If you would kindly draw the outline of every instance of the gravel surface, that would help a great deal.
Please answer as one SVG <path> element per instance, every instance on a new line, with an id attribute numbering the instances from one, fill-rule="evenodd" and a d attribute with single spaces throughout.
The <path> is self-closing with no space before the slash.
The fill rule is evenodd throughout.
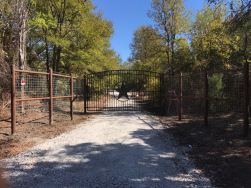
<path id="1" fill-rule="evenodd" d="M 44 187 L 48 188 L 53 187 L 154 187 L 212 187 L 210 181 L 198 170 L 193 165 L 187 158 L 186 152 L 189 148 L 180 147 L 173 142 L 171 136 L 162 131 L 162 125 L 152 117 L 146 114 L 139 112 L 104 112 L 89 122 L 82 124 L 76 129 L 52 139 L 12 158 L 2 160 L 7 170 L 5 176 L 11 183 L 11 187 Z"/>

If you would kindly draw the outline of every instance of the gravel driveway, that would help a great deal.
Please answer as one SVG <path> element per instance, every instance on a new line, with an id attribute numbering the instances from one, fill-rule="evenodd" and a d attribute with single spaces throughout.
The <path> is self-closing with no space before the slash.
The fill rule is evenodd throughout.
<path id="1" fill-rule="evenodd" d="M 154 187 L 212 187 L 210 181 L 203 176 L 200 171 L 195 169 L 193 165 L 188 159 L 186 155 L 187 148 L 182 148 L 176 145 L 172 140 L 171 136 L 162 131 L 162 125 L 151 116 L 138 112 L 104 112 L 89 122 L 81 124 L 78 128 L 53 139 L 51 139 L 15 157 L 3 160 L 7 169 L 6 176 L 12 183 L 12 187 L 43 187 L 47 188 L 54 187 Z"/>

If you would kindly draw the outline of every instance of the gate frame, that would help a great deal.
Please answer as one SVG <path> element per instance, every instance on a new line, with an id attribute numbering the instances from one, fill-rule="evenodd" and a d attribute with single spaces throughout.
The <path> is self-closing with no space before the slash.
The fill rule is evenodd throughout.
<path id="1" fill-rule="evenodd" d="M 88 87 L 88 76 L 92 75 L 96 75 L 105 73 L 110 72 L 117 72 L 120 73 L 121 71 L 123 75 L 123 72 L 136 72 L 136 75 L 139 72 L 144 73 L 142 74 L 146 73 L 151 74 L 155 74 L 155 76 L 149 76 L 149 78 L 152 77 L 156 77 L 159 82 L 159 90 L 155 92 L 159 92 L 159 100 L 158 102 L 160 106 L 159 107 L 162 111 L 164 104 L 162 100 L 163 96 L 162 93 L 164 90 L 164 75 L 165 74 L 152 71 L 138 70 L 128 70 L 124 69 L 122 70 L 112 70 L 96 72 L 85 75 L 84 76 L 84 87 L 86 92 L 84 94 L 84 113 L 86 114 L 88 110 L 88 92 L 91 92 L 87 89 Z M 117 75 L 115 74 L 110 74 L 113 75 Z M 106 110 L 109 111 L 111 110 Z M 114 108 L 116 108 L 115 106 Z M 93 111 L 92 109 L 91 111 Z M 98 109 L 97 111 L 99 111 Z M 100 111 L 102 111 L 101 109 Z M 137 109 L 136 111 L 138 111 Z"/>

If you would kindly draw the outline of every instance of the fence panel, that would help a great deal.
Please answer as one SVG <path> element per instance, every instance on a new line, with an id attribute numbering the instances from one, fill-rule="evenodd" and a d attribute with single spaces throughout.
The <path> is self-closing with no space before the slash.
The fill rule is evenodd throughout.
<path id="1" fill-rule="evenodd" d="M 1 133 L 2 135 L 9 134 L 9 133 L 11 129 L 11 75 L 8 70 L 2 69 L 0 66 L 0 125 Z"/>
<path id="2" fill-rule="evenodd" d="M 183 116 L 193 116 L 198 118 L 202 118 L 204 113 L 203 109 L 205 108 L 204 99 L 204 95 L 205 91 L 204 87 L 205 83 L 204 73 L 199 73 L 190 75 L 185 75 L 182 77 L 183 83 L 182 89 L 183 87 L 182 96 L 182 102 Z"/>
<path id="3" fill-rule="evenodd" d="M 164 80 L 164 113 L 169 116 L 178 114 L 178 108 L 179 102 L 178 95 L 180 91 L 179 90 L 179 77 L 177 76 L 175 77 L 165 77 Z"/>
<path id="4" fill-rule="evenodd" d="M 84 107 L 79 106 L 84 104 L 83 100 L 83 80 L 77 78 L 72 76 L 66 75 L 50 72 L 51 73 L 43 72 L 32 71 L 22 70 L 15 70 L 15 66 L 12 67 L 13 72 L 12 76 L 13 80 L 12 93 L 12 133 L 16 132 L 15 131 L 15 127 L 21 125 L 42 125 L 53 124 L 53 121 L 56 122 L 73 119 L 74 110 L 78 110 L 78 112 L 83 112 Z M 77 108 L 73 106 L 78 102 Z"/>
<path id="5" fill-rule="evenodd" d="M 49 118 L 49 109 L 48 100 L 44 99 L 45 100 L 38 100 L 41 98 L 49 97 L 49 93 L 48 86 L 49 88 L 48 74 L 35 74 L 31 72 L 21 72 L 20 73 L 18 69 L 15 73 L 15 80 L 16 92 L 15 90 L 16 98 L 16 122 L 17 126 L 26 124 L 24 125 L 28 126 L 30 124 L 40 124 L 44 125 L 49 123 L 48 116 Z"/>
<path id="6" fill-rule="evenodd" d="M 229 127 L 229 129 L 235 128 L 240 130 L 242 129 L 243 121 L 244 89 L 244 81 L 243 83 L 244 78 L 243 71 L 237 70 L 230 70 L 225 72 L 215 73 L 209 73 L 208 76 L 209 94 L 208 92 L 209 100 L 209 123 L 214 124 L 223 128 Z"/>
<path id="7" fill-rule="evenodd" d="M 204 119 L 204 125 L 213 125 L 228 130 L 242 131 L 244 126 L 244 134 L 247 135 L 249 126 L 247 118 L 247 105 L 249 105 L 247 101 L 251 102 L 251 95 L 249 91 L 248 101 L 245 97 L 250 89 L 249 84 L 250 84 L 249 77 L 245 72 L 249 69 L 246 65 L 244 69 L 234 70 L 228 70 L 220 72 L 207 72 L 184 75 L 181 77 L 166 77 L 164 86 L 165 94 L 164 112 L 169 116 L 179 116 L 179 119 L 184 118 L 188 118 L 199 121 Z M 179 98 L 173 95 L 173 91 L 177 92 L 182 88 Z M 178 114 L 178 103 L 181 107 L 180 111 L 182 115 Z M 250 119 L 250 112 L 249 117 Z"/>

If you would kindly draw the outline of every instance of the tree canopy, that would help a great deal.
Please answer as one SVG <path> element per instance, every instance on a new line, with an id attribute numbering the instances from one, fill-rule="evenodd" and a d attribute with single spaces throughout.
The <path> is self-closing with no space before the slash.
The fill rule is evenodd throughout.
<path id="1" fill-rule="evenodd" d="M 205 3 L 203 9 L 198 11 L 194 19 L 189 19 L 190 11 L 185 9 L 183 0 L 152 0 L 152 8 L 147 15 L 156 23 L 155 26 L 141 26 L 134 32 L 134 36 L 131 43 L 131 56 L 129 60 L 133 64 L 132 68 L 146 69 L 150 69 L 161 72 L 168 70 L 171 75 L 181 72 L 188 72 L 201 70 L 206 68 L 212 70 L 235 68 L 241 67 L 244 62 L 251 62 L 251 43 L 250 39 L 251 33 L 251 5 L 250 1 L 244 0 L 235 0 L 230 3 L 224 0 L 208 1 Z"/>
<path id="2" fill-rule="evenodd" d="M 15 64 L 19 66 L 18 61 L 23 54 L 24 58 L 23 63 L 27 67 L 51 70 L 58 72 L 72 72 L 79 75 L 94 71 L 99 71 L 111 69 L 117 69 L 119 58 L 115 51 L 111 49 L 110 40 L 114 32 L 112 22 L 103 18 L 102 12 L 97 13 L 91 0 L 42 0 L 38 1 L 30 0 L 1 0 L 2 7 L 0 13 L 1 50 L 5 52 L 5 61 L 9 64 Z M 22 7 L 17 8 L 19 2 L 23 2 Z M 23 50 L 19 44 L 23 42 Z M 22 22 L 26 24 L 19 28 Z M 24 12 L 26 16 L 20 17 Z"/>

